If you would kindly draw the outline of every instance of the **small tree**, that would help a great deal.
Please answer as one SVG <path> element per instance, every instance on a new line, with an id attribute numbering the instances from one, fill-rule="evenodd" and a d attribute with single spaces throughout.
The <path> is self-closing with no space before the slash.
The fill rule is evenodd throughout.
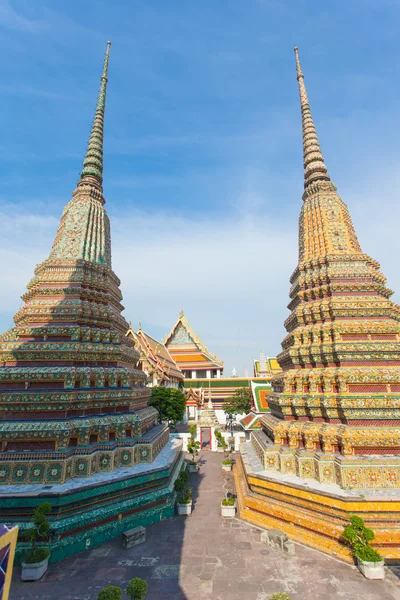
<path id="1" fill-rule="evenodd" d="M 354 555 L 362 561 L 371 562 L 380 562 L 382 559 L 381 555 L 371 547 L 369 542 L 373 540 L 375 536 L 373 531 L 365 526 L 363 519 L 355 515 L 350 517 L 350 525 L 345 526 L 343 533 L 343 537 L 352 549 Z"/>
<path id="2" fill-rule="evenodd" d="M 157 386 L 152 388 L 150 403 L 149 404 L 158 410 L 160 422 L 166 422 L 175 424 L 183 419 L 186 406 L 186 400 L 183 392 L 174 388 L 168 388 L 161 386 Z"/>
<path id="3" fill-rule="evenodd" d="M 196 440 L 197 430 L 196 426 L 191 426 L 190 425 L 189 430 L 191 436 L 188 443 L 188 451 L 192 456 L 192 464 L 196 464 L 196 459 L 195 461 L 196 456 L 198 456 L 200 448 L 200 442 Z"/>
<path id="4" fill-rule="evenodd" d="M 148 586 L 147 582 L 140 578 L 133 578 L 128 585 L 126 589 L 126 593 L 131 600 L 143 600 L 147 594 Z"/>
<path id="5" fill-rule="evenodd" d="M 237 415 L 238 414 L 246 414 L 250 412 L 252 405 L 252 397 L 250 388 L 246 387 L 242 388 L 237 388 L 232 396 L 228 398 L 224 404 L 224 412 L 227 414 Z"/>
<path id="6" fill-rule="evenodd" d="M 122 596 L 122 590 L 120 587 L 116 586 L 108 586 L 102 589 L 97 597 L 97 600 L 120 600 Z"/>
<path id="7" fill-rule="evenodd" d="M 47 515 L 51 512 L 52 507 L 49 502 L 44 502 L 35 508 L 33 515 L 33 527 L 27 530 L 26 535 L 27 539 L 31 542 L 32 547 L 26 556 L 24 562 L 31 564 L 41 562 L 50 556 L 50 549 L 42 547 L 37 547 L 37 543 L 46 539 L 47 539 L 50 528 L 50 524 L 47 519 Z"/>
<path id="8" fill-rule="evenodd" d="M 175 491 L 179 493 L 183 492 L 188 480 L 188 474 L 185 470 L 181 470 L 181 471 L 176 480 L 175 479 L 174 487 Z"/>
<path id="9" fill-rule="evenodd" d="M 215 430 L 214 433 L 214 435 L 217 441 L 217 446 L 226 450 L 227 446 L 226 442 L 223 436 L 219 430 Z"/>

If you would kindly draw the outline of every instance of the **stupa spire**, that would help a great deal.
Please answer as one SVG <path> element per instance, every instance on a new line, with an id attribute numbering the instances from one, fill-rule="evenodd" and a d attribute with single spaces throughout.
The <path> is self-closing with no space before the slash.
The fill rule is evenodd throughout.
<path id="1" fill-rule="evenodd" d="M 104 118 L 106 99 L 106 90 L 108 79 L 108 74 L 109 54 L 111 43 L 112 42 L 108 41 L 105 57 L 103 71 L 101 78 L 101 83 L 96 108 L 94 119 L 85 157 L 83 163 L 83 168 L 80 176 L 81 180 L 88 177 L 93 178 L 101 188 L 103 179 L 103 149 L 104 127 Z"/>
<path id="2" fill-rule="evenodd" d="M 321 150 L 311 112 L 304 80 L 304 76 L 302 71 L 298 53 L 297 45 L 294 49 L 296 61 L 297 78 L 299 87 L 300 102 L 302 115 L 303 150 L 304 164 L 304 187 L 306 188 L 313 182 L 320 180 L 331 181 L 328 173 Z"/>

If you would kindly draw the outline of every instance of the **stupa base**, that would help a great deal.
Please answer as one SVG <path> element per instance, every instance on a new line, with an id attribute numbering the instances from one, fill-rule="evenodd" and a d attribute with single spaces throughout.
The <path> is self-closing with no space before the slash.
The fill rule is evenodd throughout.
<path id="1" fill-rule="evenodd" d="M 98 473 L 83 479 L 73 479 L 59 485 L 5 485 L 0 488 L 0 521 L 19 525 L 21 537 L 25 529 L 31 525 L 33 508 L 46 501 L 50 502 L 55 512 L 51 519 L 51 539 L 48 545 L 51 550 L 50 562 L 55 562 L 103 543 L 119 536 L 125 531 L 139 525 L 145 526 L 173 516 L 175 500 L 174 482 L 182 466 L 184 459 L 181 440 L 171 439 L 164 447 L 152 463 L 140 463 L 128 468 L 119 468 L 107 473 Z M 17 546 L 16 561 L 20 563 L 28 544 L 21 541 Z"/>
<path id="2" fill-rule="evenodd" d="M 285 532 L 291 539 L 348 562 L 354 563 L 351 553 L 341 540 L 344 526 L 348 523 L 350 515 L 356 514 L 364 519 L 368 527 L 372 528 L 375 533 L 374 548 L 388 561 L 396 562 L 400 561 L 400 530 L 398 526 L 400 519 L 400 490 L 343 490 L 336 484 L 323 484 L 312 479 L 305 481 L 296 476 L 273 471 L 266 471 L 250 441 L 241 446 L 241 458 L 236 462 L 234 473 L 238 502 L 238 517 L 264 528 L 274 528 Z"/>

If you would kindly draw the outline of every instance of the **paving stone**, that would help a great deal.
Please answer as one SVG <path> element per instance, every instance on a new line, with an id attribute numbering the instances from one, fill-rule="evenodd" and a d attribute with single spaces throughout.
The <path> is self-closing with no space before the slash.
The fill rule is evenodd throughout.
<path id="1" fill-rule="evenodd" d="M 289 556 L 264 545 L 261 541 L 261 530 L 237 519 L 226 521 L 220 517 L 220 501 L 228 487 L 233 490 L 231 474 L 222 475 L 220 454 L 203 452 L 201 473 L 190 475 L 189 485 L 194 488 L 195 510 L 189 520 L 182 517 L 164 521 L 146 528 L 147 538 L 144 544 L 127 550 L 122 547 L 120 538 L 51 566 L 41 581 L 33 583 L 19 581 L 20 568 L 15 568 L 10 600 L 96 600 L 99 592 L 105 585 L 119 585 L 124 588 L 129 580 L 136 576 L 146 579 L 150 588 L 146 600 L 267 600 L 276 592 L 285 591 L 294 600 L 400 600 L 400 567 L 391 567 L 384 582 L 368 581 L 356 569 L 296 543 L 296 556 Z"/>

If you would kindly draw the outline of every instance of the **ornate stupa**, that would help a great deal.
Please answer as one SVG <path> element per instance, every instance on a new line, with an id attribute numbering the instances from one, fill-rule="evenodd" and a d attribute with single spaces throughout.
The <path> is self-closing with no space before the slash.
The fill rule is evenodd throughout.
<path id="1" fill-rule="evenodd" d="M 124 513 L 134 507 L 137 513 L 150 500 L 144 498 L 137 504 L 135 466 L 139 462 L 151 463 L 169 440 L 169 431 L 165 425 L 158 425 L 158 412 L 148 405 L 151 391 L 145 387 L 146 376 L 137 366 L 140 356 L 131 339 L 125 335 L 129 325 L 122 315 L 120 281 L 112 270 L 111 257 L 110 222 L 104 207 L 103 186 L 103 136 L 110 43 L 108 43 L 94 120 L 80 178 L 71 200 L 65 207 L 49 257 L 38 266 L 23 298 L 24 305 L 15 315 L 15 327 L 0 337 L 0 441 L 0 516 L 2 521 L 13 522 L 13 511 L 28 518 L 30 511 L 23 508 L 37 504 L 28 495 L 45 497 L 54 505 L 53 495 L 57 496 L 57 508 L 50 518 L 55 532 L 63 530 L 64 547 L 70 530 L 74 550 L 60 550 L 58 557 L 81 549 L 93 543 L 87 532 L 104 517 L 96 543 L 119 532 L 114 521 L 124 522 Z M 62 512 L 60 497 L 69 493 L 69 514 Z M 154 488 L 162 481 L 164 506 L 169 498 L 164 489 L 168 468 Z M 85 514 L 85 488 L 92 497 Z M 140 489 L 145 486 L 146 473 L 141 469 Z M 6 500 L 17 493 L 20 502 Z M 74 499 L 79 513 L 74 517 Z M 85 526 L 83 534 L 79 526 L 80 521 Z M 81 494 L 74 498 L 73 489 Z"/>
<path id="2" fill-rule="evenodd" d="M 348 560 L 350 552 L 339 543 L 342 529 L 351 512 L 365 513 L 376 532 L 376 544 L 386 557 L 399 557 L 399 532 L 394 522 L 400 518 L 400 363 L 400 307 L 389 300 L 392 293 L 378 263 L 362 251 L 347 206 L 339 196 L 325 165 L 310 109 L 297 49 L 295 53 L 302 119 L 304 166 L 304 191 L 299 223 L 299 263 L 291 278 L 289 316 L 285 323 L 287 331 L 278 360 L 283 371 L 273 377 L 273 392 L 267 397 L 271 413 L 263 415 L 260 420 L 262 431 L 252 433 L 252 443 L 265 471 L 278 486 L 273 493 L 281 495 L 282 503 L 275 513 L 273 507 L 265 508 L 265 523 L 282 528 L 295 538 Z M 303 486 L 308 492 L 302 495 Z"/>

